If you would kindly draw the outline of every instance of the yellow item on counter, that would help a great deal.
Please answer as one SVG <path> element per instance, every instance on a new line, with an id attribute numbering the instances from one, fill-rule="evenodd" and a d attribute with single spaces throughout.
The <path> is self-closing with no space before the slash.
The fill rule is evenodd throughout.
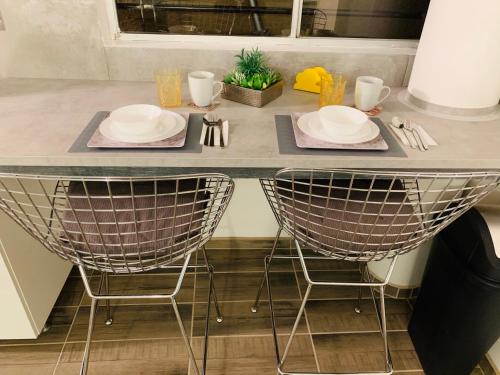
<path id="1" fill-rule="evenodd" d="M 296 81 L 295 79 L 294 89 L 304 91 L 315 93 L 320 93 L 320 85 L 322 76 L 329 76 L 331 77 L 324 67 L 314 67 L 310 68 L 307 68 L 296 75 Z"/>
<path id="2" fill-rule="evenodd" d="M 320 92 L 319 105 L 320 107 L 332 105 L 341 105 L 343 102 L 344 95 L 346 83 L 346 79 L 342 73 L 334 73 L 336 74 L 323 75 L 320 84 Z"/>

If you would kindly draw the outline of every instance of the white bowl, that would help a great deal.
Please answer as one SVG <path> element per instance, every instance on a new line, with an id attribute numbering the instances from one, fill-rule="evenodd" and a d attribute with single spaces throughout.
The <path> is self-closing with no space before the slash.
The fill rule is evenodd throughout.
<path id="1" fill-rule="evenodd" d="M 360 131 L 365 123 L 368 121 L 368 116 L 363 112 L 357 109 L 346 106 L 334 105 L 332 106 L 326 106 L 321 108 L 318 113 L 321 123 L 325 132 L 332 137 L 353 135 Z"/>
<path id="2" fill-rule="evenodd" d="M 133 105 L 125 106 L 111 112 L 110 117 L 112 131 L 120 134 L 129 135 L 144 135 L 151 134 L 155 132 L 162 113 L 162 109 L 154 105 L 142 104 L 137 104 Z"/>

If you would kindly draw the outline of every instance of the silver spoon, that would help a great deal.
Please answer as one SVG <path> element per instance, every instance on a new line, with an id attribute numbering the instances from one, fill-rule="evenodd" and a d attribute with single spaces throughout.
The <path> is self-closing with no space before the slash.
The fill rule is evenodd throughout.
<path id="1" fill-rule="evenodd" d="M 414 143 L 408 136 L 405 130 L 406 129 L 404 123 L 399 119 L 400 118 L 396 116 L 392 118 L 392 120 L 391 125 L 395 127 L 396 128 L 401 129 L 408 142 L 408 143 L 411 148 L 416 148 L 417 146 L 415 145 L 416 139 Z"/>

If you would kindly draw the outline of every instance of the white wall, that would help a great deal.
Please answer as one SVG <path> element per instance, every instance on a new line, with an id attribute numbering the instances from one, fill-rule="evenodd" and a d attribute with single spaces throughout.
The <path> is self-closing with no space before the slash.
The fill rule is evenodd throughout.
<path id="1" fill-rule="evenodd" d="M 0 79 L 7 76 L 6 75 L 7 53 L 8 53 L 7 42 L 7 38 L 6 31 L 0 29 Z M 1 13 L 1 7 L 0 9 L 0 15 Z"/>
<path id="2" fill-rule="evenodd" d="M 274 237 L 278 228 L 276 221 L 257 179 L 235 179 L 235 189 L 233 197 L 225 214 L 222 219 L 218 228 L 215 234 L 216 237 Z"/>
<path id="3" fill-rule="evenodd" d="M 97 5 L 97 0 L 20 0 L 0 0 L 0 7 L 6 26 L 4 33 L 7 39 L 2 46 L 2 52 L 6 51 L 7 64 L 6 71 L 8 76 L 60 78 L 108 79 L 104 50 L 98 22 Z"/>

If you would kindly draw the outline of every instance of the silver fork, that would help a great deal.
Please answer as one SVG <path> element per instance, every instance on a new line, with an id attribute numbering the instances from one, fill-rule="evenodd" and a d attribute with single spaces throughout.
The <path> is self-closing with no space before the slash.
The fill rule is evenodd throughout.
<path id="1" fill-rule="evenodd" d="M 424 150 L 428 150 L 429 148 L 429 146 L 424 136 L 419 128 L 414 126 L 413 120 L 412 122 L 410 119 L 408 126 L 412 129 L 412 133 L 413 131 L 417 135 Z"/>
<path id="2" fill-rule="evenodd" d="M 220 139 L 222 131 L 221 126 L 222 122 L 216 115 L 212 113 L 209 113 L 204 116 L 205 121 L 206 119 L 205 125 L 206 123 L 207 127 L 206 135 L 204 144 L 211 147 L 216 145 L 215 144 L 215 128 L 217 127 L 219 131 L 219 145 L 221 145 Z M 222 147 L 224 147 L 223 143 L 222 142 Z"/>
<path id="3" fill-rule="evenodd" d="M 207 113 L 204 117 L 204 124 L 207 127 L 204 141 L 204 145 L 208 146 L 212 146 L 211 145 L 210 143 L 213 138 L 213 123 L 215 118 L 213 114 L 211 113 Z"/>
<path id="4" fill-rule="evenodd" d="M 405 120 L 403 123 L 404 128 L 412 134 L 417 144 L 420 151 L 425 151 L 429 148 L 428 147 L 424 142 L 417 129 L 413 128 L 409 122 L 410 121 Z"/>

